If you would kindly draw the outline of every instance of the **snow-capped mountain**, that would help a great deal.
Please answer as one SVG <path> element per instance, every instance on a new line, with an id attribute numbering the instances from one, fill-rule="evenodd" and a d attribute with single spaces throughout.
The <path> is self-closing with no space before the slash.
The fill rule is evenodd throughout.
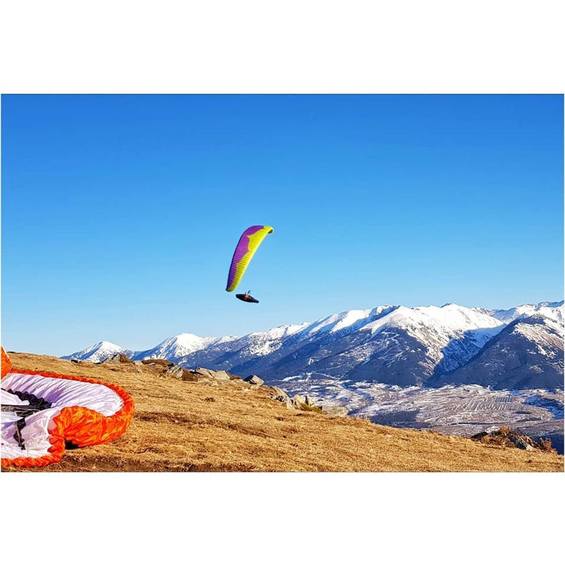
<path id="1" fill-rule="evenodd" d="M 101 341 L 88 348 L 62 357 L 64 359 L 84 360 L 98 363 L 103 362 L 117 353 L 131 354 L 131 351 L 108 341 Z"/>
<path id="2" fill-rule="evenodd" d="M 268 380 L 277 381 L 290 376 L 310 374 L 346 381 L 374 382 L 404 386 L 442 383 L 451 378 L 466 382 L 493 384 L 504 381 L 504 375 L 483 368 L 475 381 L 471 369 L 463 371 L 472 362 L 478 371 L 478 359 L 490 349 L 505 374 L 512 369 L 505 363 L 514 354 L 524 361 L 526 368 L 533 364 L 539 369 L 532 369 L 531 379 L 513 379 L 512 383 L 526 387 L 537 383 L 556 382 L 556 377 L 535 379 L 534 375 L 551 367 L 552 375 L 563 368 L 563 302 L 523 305 L 507 310 L 493 310 L 465 307 L 454 304 L 422 307 L 384 306 L 363 310 L 351 310 L 322 318 L 312 323 L 282 326 L 263 332 L 256 332 L 240 337 L 204 338 L 189 334 L 182 334 L 166 340 L 153 348 L 133 353 L 134 359 L 163 357 L 188 367 L 200 366 L 229 370 L 237 374 L 257 373 Z M 92 360 L 98 358 L 94 347 L 68 357 Z M 546 365 L 525 354 L 533 349 L 552 361 Z M 516 331 L 522 337 L 508 341 L 506 335 Z M 495 343 L 507 344 L 496 349 Z M 544 323 L 535 324 L 537 318 Z"/>
<path id="3" fill-rule="evenodd" d="M 327 317 L 306 326 L 276 345 L 270 354 L 243 358 L 237 353 L 208 361 L 238 373 L 256 373 L 276 378 L 308 372 L 329 375 L 342 378 L 372 380 L 385 383 L 405 385 L 422 384 L 433 375 L 438 367 L 447 369 L 458 367 L 474 355 L 488 339 L 504 327 L 503 323 L 487 314 L 455 305 L 447 305 L 441 308 L 435 307 L 415 308 L 384 306 L 368 310 L 349 311 Z M 186 364 L 191 364 L 190 356 L 182 361 Z"/>
<path id="4" fill-rule="evenodd" d="M 193 353 L 207 348 L 215 344 L 222 343 L 228 343 L 237 338 L 227 337 L 223 338 L 201 337 L 188 333 L 183 333 L 165 340 L 153 348 L 143 351 L 135 352 L 133 358 L 137 360 L 155 358 L 164 358 L 176 363 Z"/>
<path id="5" fill-rule="evenodd" d="M 538 315 L 555 320 L 557 322 L 563 324 L 563 301 L 559 302 L 542 302 L 535 304 L 527 304 L 504 310 L 492 310 L 488 311 L 491 315 L 504 322 L 508 323 L 520 318 L 526 318 L 531 316 Z"/>
<path id="6" fill-rule="evenodd" d="M 237 338 L 219 338 L 207 347 L 189 354 L 178 361 L 182 365 L 189 367 L 202 366 L 229 369 L 236 365 L 274 354 L 290 336 L 300 331 L 307 324 L 297 324 L 279 326 L 264 332 L 256 332 Z"/>
<path id="7" fill-rule="evenodd" d="M 547 317 L 540 315 L 539 310 L 536 315 L 525 317 L 520 316 L 510 323 L 495 337 L 468 363 L 452 373 L 441 375 L 440 381 L 451 384 L 481 384 L 497 389 L 515 389 L 538 388 L 554 389 L 563 387 L 563 325 L 556 321 L 554 315 Z"/>

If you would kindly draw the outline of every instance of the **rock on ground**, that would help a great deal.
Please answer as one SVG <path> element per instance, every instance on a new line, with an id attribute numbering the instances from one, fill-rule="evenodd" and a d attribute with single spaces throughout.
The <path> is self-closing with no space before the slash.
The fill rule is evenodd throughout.
<path id="1" fill-rule="evenodd" d="M 264 380 L 259 377 L 260 376 L 254 375 L 249 375 L 248 377 L 244 379 L 246 383 L 247 382 L 254 385 L 260 386 L 264 384 Z"/>
<path id="2" fill-rule="evenodd" d="M 106 364 L 114 364 L 123 363 L 134 364 L 134 361 L 129 358 L 128 356 L 123 353 L 116 353 L 107 359 L 101 362 L 101 363 Z"/>

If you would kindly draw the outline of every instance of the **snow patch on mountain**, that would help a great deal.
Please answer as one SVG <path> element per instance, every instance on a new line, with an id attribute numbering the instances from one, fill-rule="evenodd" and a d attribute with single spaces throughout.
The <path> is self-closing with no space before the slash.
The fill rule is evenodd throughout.
<path id="1" fill-rule="evenodd" d="M 283 325 L 264 332 L 255 332 L 248 335 L 247 340 L 246 347 L 242 348 L 246 350 L 247 354 L 257 356 L 265 356 L 275 351 L 280 348 L 284 339 L 295 334 L 305 328 L 309 324 L 304 323 L 300 324 Z"/>
<path id="2" fill-rule="evenodd" d="M 373 321 L 395 310 L 398 306 L 383 305 L 372 309 L 362 309 L 345 311 L 322 318 L 310 324 L 306 324 L 306 327 L 303 333 L 310 336 L 317 334 L 333 334 L 349 330 L 356 329 Z"/>
<path id="3" fill-rule="evenodd" d="M 518 319 L 514 327 L 514 332 L 522 335 L 529 340 L 538 353 L 550 359 L 559 357 L 559 353 L 556 350 L 556 339 L 555 335 L 563 337 L 563 325 L 559 323 L 553 318 L 547 318 L 538 315 L 523 319 Z M 552 331 L 555 333 L 549 333 L 548 331 Z"/>
<path id="4" fill-rule="evenodd" d="M 334 314 L 316 321 L 308 327 L 307 334 L 313 334 L 327 332 L 334 333 L 350 326 L 356 322 L 369 316 L 371 309 L 367 310 L 352 310 L 343 312 L 338 314 Z"/>
<path id="5" fill-rule="evenodd" d="M 504 324 L 486 313 L 478 312 L 472 309 L 452 304 L 448 304 L 441 307 L 432 306 L 411 308 L 400 306 L 390 313 L 362 327 L 360 331 L 378 332 L 383 328 L 392 326 L 402 328 L 416 335 L 421 328 L 440 328 L 446 332 L 462 332 L 480 329 L 490 329 L 501 328 Z"/>

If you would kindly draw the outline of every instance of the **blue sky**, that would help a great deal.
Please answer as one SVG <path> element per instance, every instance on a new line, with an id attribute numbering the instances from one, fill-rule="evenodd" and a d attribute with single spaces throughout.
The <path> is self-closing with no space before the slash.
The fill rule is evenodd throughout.
<path id="1" fill-rule="evenodd" d="M 63 355 L 105 338 L 130 348 L 145 348 L 181 331 L 207 335 L 241 334 L 289 322 L 311 320 L 333 312 L 386 304 L 423 305 L 453 302 L 469 306 L 508 307 L 519 303 L 563 299 L 563 98 L 559 96 L 2 96 L 2 341 L 10 349 Z M 262 301 L 259 305 L 246 305 L 224 291 L 230 256 L 243 228 L 256 223 L 274 225 L 275 231 L 259 250 L 242 285 Z"/>

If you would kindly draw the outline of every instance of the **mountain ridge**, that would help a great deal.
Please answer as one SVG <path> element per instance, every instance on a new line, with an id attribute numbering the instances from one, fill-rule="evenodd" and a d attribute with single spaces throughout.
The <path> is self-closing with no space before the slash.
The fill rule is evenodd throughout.
<path id="1" fill-rule="evenodd" d="M 551 368 L 551 378 L 543 380 L 553 387 L 564 386 L 558 372 L 563 365 L 562 358 L 563 344 L 557 339 L 563 325 L 563 301 L 520 305 L 510 309 L 470 308 L 451 303 L 440 306 L 411 307 L 386 305 L 368 309 L 349 310 L 323 317 L 311 323 L 281 325 L 263 332 L 253 332 L 244 336 L 202 337 L 187 333 L 168 338 L 152 348 L 134 352 L 108 342 L 103 342 L 62 358 L 99 361 L 119 350 L 129 353 L 136 360 L 163 357 L 187 367 L 203 366 L 231 371 L 237 374 L 255 373 L 267 378 L 277 379 L 305 373 L 321 374 L 343 379 L 364 380 L 402 386 L 433 386 L 451 376 L 457 381 L 469 382 L 469 372 L 464 376 L 456 373 L 491 346 L 495 337 L 517 321 L 531 319 L 521 325 L 527 334 L 513 340 L 514 347 L 522 347 L 518 355 L 535 358 L 538 365 L 544 354 L 554 360 L 541 366 Z M 480 370 L 491 375 L 490 381 L 485 383 L 484 373 L 477 376 L 478 384 L 497 387 L 507 378 L 482 365 Z M 536 386 L 533 374 L 523 382 Z M 533 319 L 540 319 L 536 332 L 532 330 Z M 528 367 L 536 365 L 527 359 L 521 364 Z M 497 356 L 505 356 L 501 349 Z"/>

